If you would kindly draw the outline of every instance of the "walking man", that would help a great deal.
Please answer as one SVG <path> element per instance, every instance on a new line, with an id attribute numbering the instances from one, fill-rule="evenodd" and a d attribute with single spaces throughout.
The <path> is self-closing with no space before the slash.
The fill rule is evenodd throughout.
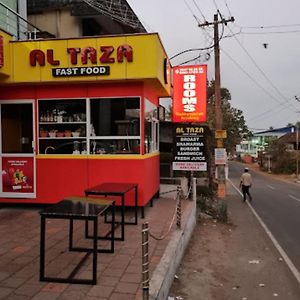
<path id="1" fill-rule="evenodd" d="M 249 190 L 252 185 L 252 177 L 250 173 L 249 174 L 249 170 L 247 167 L 244 169 L 244 173 L 241 175 L 240 182 L 240 187 L 242 190 L 243 196 L 243 200 L 245 203 L 246 199 L 246 195 L 248 195 L 250 201 L 252 201 L 252 197 L 249 191 Z"/>

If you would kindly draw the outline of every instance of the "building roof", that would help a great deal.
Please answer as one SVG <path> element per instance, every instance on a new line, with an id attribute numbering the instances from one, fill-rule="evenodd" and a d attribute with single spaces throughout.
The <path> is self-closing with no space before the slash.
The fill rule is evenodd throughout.
<path id="1" fill-rule="evenodd" d="M 27 0 L 27 10 L 29 15 L 39 13 L 46 11 L 60 9 L 69 8 L 72 16 L 81 17 L 95 17 L 103 15 L 109 17 L 123 26 L 127 28 L 127 33 L 131 33 L 146 32 L 146 30 L 126 0 L 95 0 L 91 1 L 73 0 Z"/>
<path id="2" fill-rule="evenodd" d="M 274 136 L 279 137 L 291 132 L 293 132 L 294 128 L 294 126 L 287 126 L 289 127 L 284 127 L 275 129 L 271 129 L 266 131 L 257 132 L 252 135 L 256 136 Z"/>
<path id="3" fill-rule="evenodd" d="M 296 132 L 290 132 L 292 133 L 288 133 L 279 138 L 278 141 L 282 143 L 288 144 L 292 143 L 296 143 L 297 141 L 297 136 Z M 298 143 L 300 139 L 300 134 L 298 136 Z M 300 129 L 299 132 L 300 133 Z"/>

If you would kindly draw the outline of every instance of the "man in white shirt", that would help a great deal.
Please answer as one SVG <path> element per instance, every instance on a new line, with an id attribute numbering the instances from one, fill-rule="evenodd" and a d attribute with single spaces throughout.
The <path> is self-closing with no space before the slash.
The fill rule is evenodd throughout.
<path id="1" fill-rule="evenodd" d="M 244 169 L 244 173 L 241 175 L 240 182 L 240 187 L 242 190 L 243 196 L 243 200 L 245 203 L 246 199 L 246 195 L 248 195 L 250 201 L 252 201 L 252 196 L 250 194 L 249 190 L 252 185 L 252 177 L 250 173 L 249 174 L 249 170 L 247 167 Z"/>

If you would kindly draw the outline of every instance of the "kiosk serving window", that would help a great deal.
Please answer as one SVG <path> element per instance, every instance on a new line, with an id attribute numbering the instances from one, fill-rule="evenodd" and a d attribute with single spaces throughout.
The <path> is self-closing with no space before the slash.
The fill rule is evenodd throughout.
<path id="1" fill-rule="evenodd" d="M 47 100 L 39 100 L 38 103 L 39 137 L 39 154 L 86 154 L 87 152 L 86 146 L 87 118 L 87 108 L 86 99 L 58 100 Z"/>
<path id="2" fill-rule="evenodd" d="M 91 99 L 90 102 L 91 129 L 90 134 L 90 154 L 127 154 L 140 153 L 139 143 L 140 145 L 140 98 L 133 97 L 131 98 L 107 98 Z"/>
<path id="3" fill-rule="evenodd" d="M 140 97 L 128 97 L 126 98 L 102 98 L 80 99 L 50 99 L 38 101 L 39 141 L 39 154 L 133 154 L 140 153 L 140 141 L 141 137 L 140 128 Z"/>
<path id="4" fill-rule="evenodd" d="M 145 99 L 145 121 L 144 119 L 145 125 L 145 137 L 144 141 L 145 147 L 145 153 L 149 153 L 154 152 L 159 150 L 159 127 L 158 114 L 158 110 L 156 106 L 149 101 L 149 100 Z"/>

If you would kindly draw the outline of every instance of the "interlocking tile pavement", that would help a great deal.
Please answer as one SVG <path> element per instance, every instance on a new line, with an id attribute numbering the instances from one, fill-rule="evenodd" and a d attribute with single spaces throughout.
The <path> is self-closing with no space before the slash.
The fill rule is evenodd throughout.
<path id="1" fill-rule="evenodd" d="M 162 196 L 154 201 L 153 207 L 147 206 L 145 210 L 145 219 L 138 218 L 138 225 L 125 225 L 125 241 L 115 241 L 115 253 L 99 253 L 97 267 L 97 285 L 86 285 L 40 282 L 39 277 L 40 218 L 39 213 L 41 207 L 33 207 L 6 205 L 0 208 L 0 299 L 11 300 L 100 300 L 138 300 L 142 299 L 142 271 L 141 228 L 143 222 L 148 222 L 151 233 L 158 237 L 164 236 L 168 230 L 172 221 L 175 210 L 176 201 L 175 200 L 176 192 L 163 194 Z M 52 219 L 46 222 L 46 275 L 67 275 L 73 270 L 84 255 L 84 253 L 68 251 L 68 221 Z M 150 268 L 150 276 L 162 257 L 170 239 L 171 233 L 177 228 L 174 223 L 170 231 L 163 240 L 157 240 L 150 238 L 149 254 Z M 84 238 L 84 221 L 74 221 L 74 245 L 91 244 L 91 241 Z M 92 255 L 84 262 L 78 274 L 83 278 L 91 278 L 92 264 Z M 183 204 L 183 208 L 188 210 L 190 201 L 186 200 Z M 99 245 L 106 246 L 107 242 L 99 240 Z M 99 228 L 107 226 L 101 222 Z M 169 190 L 174 190 L 174 186 L 170 186 Z"/>

